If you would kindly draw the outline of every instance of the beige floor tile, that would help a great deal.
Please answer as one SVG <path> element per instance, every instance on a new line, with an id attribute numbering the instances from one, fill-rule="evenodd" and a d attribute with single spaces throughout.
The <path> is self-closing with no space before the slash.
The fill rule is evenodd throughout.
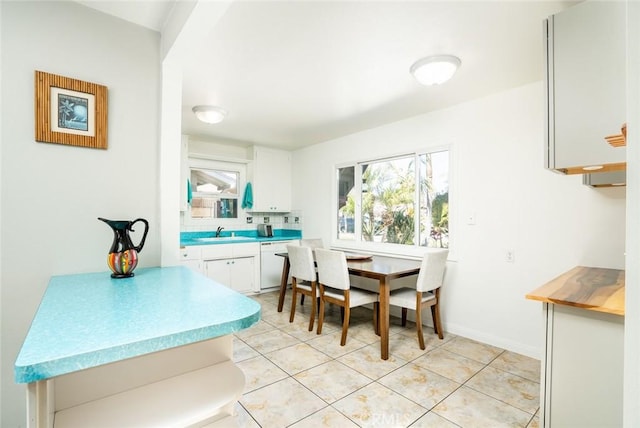
<path id="1" fill-rule="evenodd" d="M 282 370 L 262 355 L 237 363 L 237 365 L 243 372 L 245 376 L 245 384 L 244 393 L 249 392 L 278 381 L 287 378 L 288 374 Z"/>
<path id="2" fill-rule="evenodd" d="M 375 382 L 332 404 L 332 406 L 362 427 L 406 427 L 421 417 L 427 411 L 423 407 L 382 385 Z"/>
<path id="3" fill-rule="evenodd" d="M 537 415 L 533 417 L 527 426 L 527 428 L 538 428 L 540 427 L 539 416 L 538 417 Z"/>
<path id="4" fill-rule="evenodd" d="M 262 427 L 285 427 L 299 421 L 325 407 L 326 403 L 292 378 L 289 377 L 276 383 L 243 395 L 240 401 L 242 405 Z"/>
<path id="5" fill-rule="evenodd" d="M 372 320 L 367 319 L 356 323 L 351 322 L 347 334 L 347 341 L 351 338 L 355 339 L 367 344 L 380 343 L 380 338 L 375 332 L 374 326 Z"/>
<path id="6" fill-rule="evenodd" d="M 238 338 L 234 338 L 233 345 L 233 361 L 238 362 L 246 360 L 261 355 L 259 353 L 249 346 L 244 342 Z"/>
<path id="7" fill-rule="evenodd" d="M 336 428 L 358 428 L 358 425 L 353 422 L 332 407 L 327 407 L 319 411 L 290 426 L 290 428 L 315 428 L 319 427 Z"/>
<path id="8" fill-rule="evenodd" d="M 377 381 L 429 410 L 458 388 L 459 384 L 415 364 L 407 364 Z"/>
<path id="9" fill-rule="evenodd" d="M 503 350 L 499 348 L 462 337 L 458 337 L 443 345 L 442 348 L 482 363 L 487 364 L 489 363 L 501 354 Z"/>
<path id="10" fill-rule="evenodd" d="M 243 339 L 250 347 L 263 354 L 270 352 L 300 343 L 300 340 L 280 330 L 274 330 L 262 334 L 248 337 Z"/>
<path id="11" fill-rule="evenodd" d="M 271 325 L 276 328 L 280 328 L 285 330 L 289 329 L 291 324 L 289 322 L 290 314 L 288 308 L 284 308 L 286 309 L 279 313 L 275 311 L 271 313 L 263 313 L 262 318 L 263 321 Z"/>
<path id="12" fill-rule="evenodd" d="M 489 364 L 491 366 L 504 371 L 507 371 L 535 382 L 540 382 L 541 366 L 540 360 L 539 360 L 509 351 L 506 351 Z"/>
<path id="13" fill-rule="evenodd" d="M 311 368 L 331 360 L 332 358 L 305 343 L 300 343 L 295 345 L 265 354 L 266 357 L 289 374 L 292 375 Z"/>
<path id="14" fill-rule="evenodd" d="M 459 428 L 459 426 L 448 420 L 432 412 L 429 412 L 413 424 L 412 423 L 411 428 Z"/>
<path id="15" fill-rule="evenodd" d="M 235 336 L 243 340 L 248 337 L 263 334 L 263 333 L 273 331 L 274 327 L 270 324 L 265 322 L 264 320 L 260 320 L 260 321 L 251 327 L 234 333 Z"/>
<path id="16" fill-rule="evenodd" d="M 431 410 L 433 412 L 462 427 L 467 428 L 482 428 L 489 427 L 494 428 L 511 427 L 525 427 L 530 420 L 532 415 L 486 395 L 463 386 Z"/>
<path id="17" fill-rule="evenodd" d="M 539 396 L 540 384 L 510 373 L 487 366 L 466 383 L 468 387 L 484 393 L 533 415 L 539 409 Z"/>
<path id="18" fill-rule="evenodd" d="M 244 408 L 238 401 L 234 408 L 235 413 L 234 418 L 237 428 L 261 428 L 258 424 Z"/>
<path id="19" fill-rule="evenodd" d="M 366 344 L 355 339 L 349 339 L 348 337 L 344 346 L 340 346 L 341 331 L 335 331 L 327 334 L 323 332 L 322 335 L 318 336 L 315 338 L 307 341 L 306 343 L 313 347 L 330 356 L 333 358 L 337 358 L 351 352 L 366 346 Z"/>
<path id="20" fill-rule="evenodd" d="M 372 379 L 375 380 L 380 378 L 403 365 L 407 362 L 393 355 L 389 356 L 388 360 L 382 360 L 381 357 L 379 344 L 375 344 L 364 347 L 338 358 L 337 360 Z"/>
<path id="21" fill-rule="evenodd" d="M 411 361 L 419 357 L 436 348 L 430 341 L 425 339 L 425 350 L 421 350 L 416 336 L 411 337 L 400 334 L 397 334 L 389 337 L 389 353 L 406 361 Z"/>
<path id="22" fill-rule="evenodd" d="M 384 427 L 405 426 L 439 428 L 462 428 L 516 426 L 537 428 L 539 424 L 539 410 L 535 413 L 539 392 L 540 361 L 445 332 L 443 341 L 438 338 L 430 327 L 423 327 L 427 350 L 419 350 L 415 324 L 409 321 L 407 327 L 401 327 L 399 317 L 390 317 L 390 361 L 380 360 L 380 338 L 373 333 L 371 309 L 362 307 L 354 308 L 346 346 L 339 346 L 342 325 L 339 307 L 328 305 L 325 309 L 325 322 L 322 336 L 308 331 L 310 304 L 297 305 L 295 323 L 289 323 L 290 291 L 281 314 L 276 311 L 278 292 L 250 296 L 263 307 L 262 320 L 252 328 L 238 333 L 234 339 L 234 359 L 246 375 L 246 388 L 235 418 L 238 426 L 244 428 L 294 426 L 298 428 L 323 426 L 332 427 L 377 426 Z"/>
<path id="23" fill-rule="evenodd" d="M 414 360 L 413 363 L 439 374 L 458 383 L 463 383 L 469 379 L 483 368 L 483 364 L 476 361 L 448 351 L 440 347 L 429 352 L 425 355 Z"/>
<path id="24" fill-rule="evenodd" d="M 371 383 L 371 379 L 339 362 L 334 360 L 294 375 L 294 378 L 328 403 L 332 403 Z"/>

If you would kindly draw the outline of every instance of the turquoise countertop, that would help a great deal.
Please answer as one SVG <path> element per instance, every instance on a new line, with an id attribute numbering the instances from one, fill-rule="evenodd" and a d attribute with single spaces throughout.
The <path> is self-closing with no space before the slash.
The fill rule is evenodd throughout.
<path id="1" fill-rule="evenodd" d="M 221 233 L 220 238 L 215 238 L 215 231 L 189 232 L 180 232 L 180 246 L 208 245 L 238 243 L 265 242 L 271 242 L 287 240 L 295 240 L 303 238 L 300 230 L 282 229 L 274 229 L 273 233 L 274 237 L 259 237 L 256 230 L 249 230 L 227 231 L 225 230 Z"/>
<path id="2" fill-rule="evenodd" d="M 163 268 L 143 268 L 136 270 L 134 278 L 112 279 L 109 272 L 56 276 L 52 277 L 15 363 L 14 371 L 16 383 L 28 383 L 92 367 L 225 335 L 250 327 L 260 320 L 260 304 L 185 267 L 167 267 Z"/>

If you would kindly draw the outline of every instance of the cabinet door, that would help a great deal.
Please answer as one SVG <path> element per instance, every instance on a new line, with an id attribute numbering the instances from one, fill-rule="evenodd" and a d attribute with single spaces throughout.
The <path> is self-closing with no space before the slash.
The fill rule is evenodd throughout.
<path id="1" fill-rule="evenodd" d="M 231 265 L 232 259 L 224 259 L 218 260 L 207 261 L 204 263 L 205 267 L 205 274 L 208 278 L 212 279 L 217 282 L 228 287 L 232 288 L 231 283 Z"/>
<path id="2" fill-rule="evenodd" d="M 245 257 L 243 258 L 237 258 L 230 261 L 231 288 L 239 292 L 243 293 L 254 292 L 254 270 L 255 268 L 254 257 Z"/>
<path id="3" fill-rule="evenodd" d="M 254 205 L 252 210 L 255 212 L 287 212 L 291 210 L 291 154 L 287 151 L 254 147 L 254 161 L 253 165 L 254 171 L 254 194 Z"/>
<path id="4" fill-rule="evenodd" d="M 202 262 L 199 260 L 185 260 L 181 262 L 182 265 L 201 273 L 205 273 L 202 267 Z"/>
<path id="5" fill-rule="evenodd" d="M 626 100 L 625 43 L 626 21 L 625 2 L 611 2 L 587 1 L 571 7 L 551 17 L 548 22 L 547 58 L 548 62 L 548 130 L 547 167 L 567 173 L 584 173 L 581 167 L 593 165 L 610 165 L 611 170 L 623 168 L 626 156 L 624 147 L 611 147 L 604 138 L 609 135 L 619 134 L 622 125 L 626 120 Z"/>

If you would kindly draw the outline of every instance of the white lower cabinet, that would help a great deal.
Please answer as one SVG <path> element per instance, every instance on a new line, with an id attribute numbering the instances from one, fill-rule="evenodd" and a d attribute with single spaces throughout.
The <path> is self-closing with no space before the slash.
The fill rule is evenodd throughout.
<path id="1" fill-rule="evenodd" d="M 624 316 L 609 314 L 568 306 L 544 303 L 546 330 L 546 352 L 542 362 L 542 379 L 541 426 L 548 428 L 583 428 L 622 427 L 624 324 Z"/>
<path id="2" fill-rule="evenodd" d="M 239 243 L 235 244 L 221 244 L 198 246 L 185 246 L 180 249 L 180 258 L 182 264 L 199 272 L 219 283 L 241 293 L 252 293 L 260 291 L 260 245 L 256 243 Z"/>
<path id="3" fill-rule="evenodd" d="M 243 257 L 241 258 L 225 259 L 208 261 L 204 262 L 204 272 L 206 276 L 241 293 L 249 293 L 254 291 L 255 285 L 254 279 L 255 263 L 254 257 Z"/>

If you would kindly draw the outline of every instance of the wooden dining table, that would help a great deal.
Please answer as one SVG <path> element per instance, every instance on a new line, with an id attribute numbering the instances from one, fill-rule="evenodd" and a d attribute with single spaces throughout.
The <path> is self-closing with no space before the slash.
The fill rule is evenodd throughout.
<path id="1" fill-rule="evenodd" d="M 385 360 L 389 359 L 389 303 L 390 281 L 399 278 L 418 275 L 422 261 L 375 255 L 368 257 L 357 255 L 351 256 L 346 252 L 348 269 L 350 275 L 369 278 L 379 281 L 379 319 L 381 350 L 381 359 Z M 288 281 L 290 266 L 287 252 L 275 254 L 284 258 L 283 268 L 279 293 L 278 312 L 282 312 Z"/>

